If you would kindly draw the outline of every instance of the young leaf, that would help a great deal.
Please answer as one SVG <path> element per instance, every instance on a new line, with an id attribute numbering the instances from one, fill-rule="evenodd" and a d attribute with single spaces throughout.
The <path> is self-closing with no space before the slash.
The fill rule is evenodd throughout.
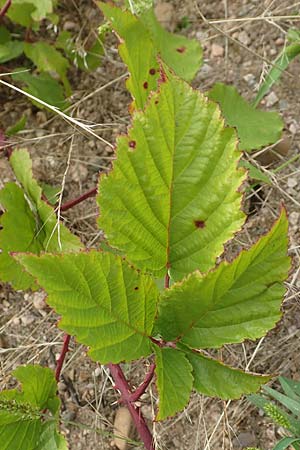
<path id="1" fill-rule="evenodd" d="M 57 387 L 53 372 L 50 369 L 37 366 L 28 365 L 17 369 L 12 373 L 15 377 L 22 385 L 22 391 L 16 389 L 3 391 L 0 394 L 0 428 L 1 450 L 14 450 L 18 449 L 27 450 L 63 450 L 67 448 L 64 439 L 57 431 L 58 421 L 58 412 L 60 405 L 59 399 L 56 395 Z M 59 445 L 50 447 L 46 447 L 41 443 L 45 442 L 45 434 L 46 430 L 48 443 L 52 441 L 59 443 Z M 47 417 L 45 411 L 52 414 Z"/>
<path id="2" fill-rule="evenodd" d="M 195 40 L 188 39 L 184 36 L 171 33 L 167 31 L 161 26 L 156 17 L 153 9 L 149 8 L 140 16 L 140 19 L 150 33 L 150 35 L 156 48 L 157 52 L 165 63 L 182 79 L 189 82 L 192 81 L 196 74 L 202 64 L 202 50 L 198 42 Z"/>
<path id="3" fill-rule="evenodd" d="M 221 83 L 216 83 L 212 89 L 208 93 L 209 98 L 219 103 L 222 113 L 225 117 L 226 123 L 230 126 L 236 127 L 240 143 L 239 148 L 244 151 L 250 151 L 255 150 L 267 145 L 272 144 L 279 140 L 281 136 L 283 128 L 283 121 L 277 113 L 257 110 L 243 99 L 235 88 Z"/>
<path id="4" fill-rule="evenodd" d="M 266 173 L 259 169 L 248 161 L 242 160 L 240 160 L 239 165 L 244 168 L 248 169 L 249 178 L 256 181 L 260 181 L 269 185 L 273 184 L 272 183 L 270 178 Z"/>
<path id="5" fill-rule="evenodd" d="M 4 188 L 0 191 L 0 203 L 6 211 L 0 218 L 0 222 L 3 228 L 0 232 L 0 247 L 2 251 L 0 254 L 0 277 L 2 281 L 7 281 L 11 282 L 15 289 L 26 289 L 36 287 L 33 278 L 23 271 L 21 266 L 11 257 L 10 252 L 30 252 L 38 254 L 43 250 L 56 252 L 61 250 L 70 251 L 77 251 L 82 247 L 79 239 L 74 235 L 61 223 L 58 230 L 57 219 L 53 208 L 46 203 L 41 199 L 42 193 L 42 189 L 33 178 L 32 173 L 32 164 L 27 150 L 15 150 L 11 156 L 10 161 L 16 176 L 23 188 L 23 190 L 14 183 L 7 183 Z"/>
<path id="6" fill-rule="evenodd" d="M 168 267 L 172 278 L 178 279 L 195 270 L 207 271 L 214 266 L 216 259 L 223 250 L 223 245 L 244 223 L 244 214 L 240 211 L 241 193 L 237 192 L 244 178 L 244 171 L 236 167 L 240 154 L 236 149 L 235 131 L 224 127 L 217 105 L 206 100 L 202 95 L 174 76 L 169 74 L 165 82 L 161 84 L 159 92 L 152 95 L 144 112 L 137 112 L 134 116 L 132 125 L 127 136 L 119 138 L 117 144 L 118 157 L 110 174 L 100 179 L 99 194 L 97 199 L 100 209 L 99 225 L 105 231 L 110 245 L 116 247 L 126 254 L 129 260 L 140 268 L 151 272 L 158 277 L 164 276 Z"/>
<path id="7" fill-rule="evenodd" d="M 243 395 L 257 391 L 261 386 L 263 384 L 269 381 L 271 377 L 245 373 L 244 371 L 235 369 L 213 359 L 206 357 L 198 352 L 188 351 L 188 349 L 186 355 L 193 368 L 194 386 L 196 390 L 205 395 L 213 397 L 216 396 L 223 399 L 238 399 Z"/>
<path id="8" fill-rule="evenodd" d="M 94 359 L 104 364 L 109 362 L 118 363 L 123 360 L 128 361 L 149 355 L 151 351 L 151 343 L 149 337 L 152 330 L 158 293 L 156 286 L 150 277 L 140 274 L 120 257 L 112 254 L 92 251 L 88 253 L 57 255 L 45 254 L 39 257 L 32 255 L 15 255 L 15 257 L 49 294 L 48 302 L 62 317 L 60 327 L 69 334 L 76 336 L 78 341 L 90 347 L 89 355 Z"/>
<path id="9" fill-rule="evenodd" d="M 287 254 L 287 232 L 288 224 L 286 214 L 283 210 L 281 216 L 268 234 L 263 237 L 247 251 L 242 251 L 238 257 L 231 263 L 224 261 L 215 270 L 203 275 L 199 272 L 195 272 L 181 282 L 174 284 L 172 288 L 163 292 L 159 304 L 159 312 L 156 327 L 157 331 L 167 341 L 181 338 L 182 342 L 193 348 L 218 348 L 225 344 L 241 342 L 246 339 L 255 339 L 264 335 L 281 318 L 280 307 L 285 289 L 282 282 L 287 276 L 290 264 Z"/>
<path id="10" fill-rule="evenodd" d="M 146 103 L 149 93 L 157 88 L 157 82 L 159 75 L 159 70 L 156 58 L 160 55 L 173 71 L 182 78 L 189 81 L 194 77 L 202 62 L 202 50 L 198 42 L 193 40 L 189 40 L 183 36 L 174 35 L 164 30 L 157 20 L 152 9 L 145 10 L 143 14 L 138 18 L 134 16 L 128 11 L 123 11 L 119 8 L 102 3 L 98 4 L 106 17 L 111 23 L 113 28 L 122 40 L 122 42 L 119 47 L 119 52 L 131 75 L 126 84 L 135 101 L 135 107 L 143 109 Z"/>
<path id="11" fill-rule="evenodd" d="M 178 350 L 171 348 L 160 348 L 155 345 L 154 348 L 156 356 L 156 365 L 157 387 L 159 395 L 159 409 L 156 419 L 162 420 L 174 415 L 177 412 L 183 409 L 188 403 L 192 388 L 193 382 L 192 367 L 184 353 Z"/>
<path id="12" fill-rule="evenodd" d="M 13 80 L 19 81 L 26 84 L 27 86 L 24 90 L 30 94 L 53 106 L 62 110 L 66 109 L 69 105 L 69 102 L 65 99 L 63 86 L 59 82 L 53 78 L 47 73 L 42 73 L 38 75 L 33 75 L 26 71 L 26 72 L 19 68 L 12 76 Z M 46 108 L 42 104 L 36 101 L 32 100 L 33 103 L 40 108 Z"/>
<path id="13" fill-rule="evenodd" d="M 64 85 L 67 97 L 71 94 L 71 87 L 66 75 L 69 67 L 69 63 L 67 59 L 58 51 L 54 47 L 47 43 L 41 41 L 34 43 L 25 43 L 24 48 L 25 55 L 35 64 L 40 72 L 56 73 L 60 78 Z"/>
<path id="14" fill-rule="evenodd" d="M 130 75 L 126 82 L 126 87 L 132 95 L 134 99 L 135 107 L 139 109 L 143 109 L 148 98 L 150 92 L 157 89 L 157 81 L 159 77 L 159 67 L 157 61 L 157 52 L 154 46 L 149 33 L 139 19 L 134 16 L 128 11 L 123 11 L 119 8 L 103 3 L 99 3 L 100 8 L 106 17 L 112 24 L 115 31 L 122 40 L 122 42 L 119 46 L 119 54 L 128 67 Z"/>

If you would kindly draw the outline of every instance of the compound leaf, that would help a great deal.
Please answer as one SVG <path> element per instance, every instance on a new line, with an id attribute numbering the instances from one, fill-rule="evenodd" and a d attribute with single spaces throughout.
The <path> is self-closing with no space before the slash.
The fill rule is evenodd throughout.
<path id="1" fill-rule="evenodd" d="M 63 437 L 57 432 L 58 418 L 58 412 L 60 405 L 59 399 L 56 395 L 57 387 L 53 372 L 49 369 L 38 366 L 27 365 L 16 369 L 13 373 L 15 377 L 22 385 L 22 391 L 17 389 L 2 391 L 0 394 L 0 428 L 1 450 L 16 450 L 16 449 L 29 450 L 63 450 L 67 448 L 62 445 L 64 441 Z M 54 439 L 59 443 L 60 441 L 60 446 L 45 447 L 42 443 L 45 438 L 45 430 L 47 429 L 48 442 Z"/>
<path id="2" fill-rule="evenodd" d="M 240 150 L 247 151 L 255 150 L 267 145 L 272 144 L 279 140 L 281 136 L 283 128 L 283 122 L 279 115 L 275 112 L 268 112 L 256 109 L 247 102 L 238 92 L 233 86 L 229 86 L 221 83 L 216 83 L 212 89 L 208 93 L 209 98 L 219 103 L 222 113 L 225 117 L 226 123 L 230 126 L 236 127 L 238 136 L 240 141 Z"/>
<path id="3" fill-rule="evenodd" d="M 111 23 L 113 28 L 122 40 L 119 49 L 120 56 L 128 67 L 130 75 L 126 83 L 127 87 L 134 99 L 136 107 L 142 109 L 144 108 L 150 92 L 157 89 L 157 83 L 159 76 L 159 69 L 157 61 L 159 54 L 175 73 L 187 81 L 191 80 L 201 65 L 202 59 L 202 50 L 198 42 L 188 39 L 183 36 L 178 36 L 170 33 L 163 29 L 157 20 L 152 9 L 145 10 L 138 19 L 128 11 L 123 11 L 119 8 L 103 3 L 99 3 L 100 8 L 106 17 Z"/>
<path id="4" fill-rule="evenodd" d="M 163 420 L 181 410 L 187 405 L 191 392 L 193 384 L 192 367 L 184 353 L 178 350 L 171 348 L 159 348 L 158 346 L 154 346 L 156 357 L 156 365 L 157 387 L 159 395 L 159 408 L 157 416 L 157 420 Z"/>
<path id="5" fill-rule="evenodd" d="M 236 138 L 233 130 L 225 128 L 217 104 L 207 101 L 202 95 L 174 76 L 165 74 L 166 81 L 161 84 L 159 92 L 153 94 L 144 112 L 137 112 L 134 116 L 132 125 L 127 136 L 120 137 L 117 142 L 117 159 L 111 172 L 100 179 L 98 201 L 100 208 L 99 226 L 105 231 L 110 245 L 116 247 L 127 255 L 128 259 L 140 268 L 151 272 L 158 277 L 164 276 L 168 267 L 172 278 L 178 279 L 195 270 L 207 271 L 214 266 L 217 257 L 223 250 L 223 245 L 240 228 L 244 221 L 244 214 L 240 211 L 241 193 L 237 192 L 244 178 L 244 171 L 236 167 L 240 154 L 236 149 Z"/>
<path id="6" fill-rule="evenodd" d="M 235 369 L 213 359 L 207 357 L 197 352 L 187 351 L 186 355 L 193 368 L 194 386 L 196 390 L 205 395 L 225 399 L 239 399 L 242 395 L 256 392 L 261 386 L 261 385 L 269 381 L 271 377 L 258 375 L 244 372 L 244 371 Z"/>
<path id="7" fill-rule="evenodd" d="M 22 149 L 13 151 L 10 161 L 15 174 L 23 189 L 14 183 L 7 183 L 0 192 L 0 202 L 6 212 L 0 217 L 0 222 L 3 228 L 0 232 L 0 247 L 2 251 L 0 255 L 0 280 L 11 282 L 15 289 L 27 289 L 36 287 L 34 280 L 28 273 L 24 272 L 21 266 L 11 257 L 10 252 L 29 252 L 37 254 L 44 250 L 56 252 L 61 250 L 68 251 L 78 251 L 82 246 L 79 239 L 74 235 L 62 224 L 59 225 L 53 208 L 41 199 L 42 190 L 32 175 L 32 164 L 27 150 Z"/>
<path id="8" fill-rule="evenodd" d="M 140 274 L 120 257 L 112 254 L 95 251 L 87 253 L 56 255 L 45 254 L 39 257 L 32 255 L 15 255 L 15 257 L 49 294 L 48 303 L 63 317 L 59 326 L 69 334 L 75 336 L 79 342 L 90 347 L 89 353 L 92 358 L 103 363 L 133 360 L 151 353 L 151 348 L 149 336 L 152 330 L 158 293 L 156 286 L 150 277 Z"/>
<path id="9" fill-rule="evenodd" d="M 287 276 L 290 264 L 287 254 L 287 232 L 288 224 L 286 214 L 283 210 L 281 216 L 268 234 L 263 237 L 247 251 L 242 251 L 238 257 L 231 263 L 224 261 L 214 270 L 203 276 L 200 272 L 195 272 L 180 283 L 173 284 L 172 288 L 163 292 L 159 304 L 157 330 L 165 340 L 173 340 L 180 337 L 182 342 L 193 348 L 216 348 L 229 343 L 239 343 L 246 339 L 255 339 L 264 335 L 281 318 L 280 307 L 285 288 L 282 282 Z"/>

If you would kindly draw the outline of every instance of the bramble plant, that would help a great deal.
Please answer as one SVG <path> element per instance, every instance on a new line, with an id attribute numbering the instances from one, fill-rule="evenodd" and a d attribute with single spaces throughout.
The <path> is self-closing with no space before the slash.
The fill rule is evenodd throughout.
<path id="1" fill-rule="evenodd" d="M 71 62 L 81 70 L 93 70 L 100 65 L 103 54 L 103 35 L 94 36 L 93 33 L 83 42 L 76 38 L 68 31 L 61 31 L 58 36 L 54 33 L 55 41 L 52 37 L 48 41 L 40 38 L 39 31 L 44 21 L 54 29 L 58 27 L 60 17 L 53 11 L 57 5 L 57 0 L 48 0 L 44 1 L 34 0 L 0 0 L 0 16 L 1 20 L 0 31 L 0 61 L 1 65 L 25 55 L 27 59 L 23 67 L 13 68 L 2 67 L 2 72 L 14 72 L 11 78 L 25 86 L 25 91 L 38 98 L 60 109 L 65 109 L 69 104 L 67 99 L 72 93 L 71 86 L 67 76 L 67 72 Z M 3 23 L 4 17 L 8 19 L 5 27 Z M 42 107 L 41 103 L 35 102 L 37 106 Z M 36 73 L 30 73 L 29 69 L 33 69 Z M 13 32 L 10 31 L 13 26 Z"/>
<path id="2" fill-rule="evenodd" d="M 245 215 L 241 210 L 246 171 L 238 166 L 241 154 L 235 131 L 225 126 L 218 105 L 188 85 L 201 64 L 201 49 L 197 43 L 175 35 L 171 39 L 156 20 L 151 8 L 137 15 L 100 2 L 100 8 L 121 40 L 119 52 L 131 73 L 126 85 L 134 99 L 131 106 L 132 122 L 127 134 L 118 138 L 116 146 L 116 159 L 110 174 L 100 176 L 97 197 L 100 213 L 98 223 L 106 238 L 99 249 L 84 251 L 81 243 L 56 217 L 54 208 L 44 201 L 41 188 L 32 175 L 31 161 L 27 150 L 14 150 L 9 159 L 19 184 L 9 182 L 0 193 L 0 201 L 5 211 L 0 220 L 3 229 L 0 233 L 0 278 L 11 283 L 15 289 L 44 289 L 48 295 L 48 303 L 61 317 L 59 327 L 66 333 L 60 359 L 57 363 L 56 378 L 58 382 L 71 335 L 89 348 L 89 357 L 108 366 L 123 403 L 128 407 L 146 449 L 154 450 L 153 438 L 137 402 L 155 375 L 159 399 L 156 420 L 162 420 L 174 415 L 188 404 L 192 389 L 209 396 L 232 400 L 256 391 L 271 377 L 243 372 L 208 356 L 202 349 L 218 349 L 224 345 L 264 336 L 281 317 L 280 307 L 285 290 L 283 284 L 291 264 L 287 255 L 287 219 L 284 207 L 271 230 L 247 250 L 243 250 L 232 262 L 215 263 L 223 252 L 224 246 L 245 223 Z M 47 439 L 51 440 L 54 449 L 64 449 L 67 445 L 57 432 L 57 398 L 53 399 L 53 382 L 40 402 L 34 402 L 32 388 L 18 372 L 14 374 L 23 384 L 23 391 L 5 391 L 0 398 L 0 436 L 9 433 L 8 424 L 17 424 L 22 430 L 23 450 L 46 449 L 35 429 L 47 428 Z M 133 392 L 120 364 L 143 358 L 151 358 L 149 371 L 143 383 Z M 272 138 L 264 136 L 259 143 L 255 134 L 256 146 L 246 144 L 252 136 L 244 135 L 241 144 L 246 149 L 264 144 Z M 59 214 L 84 200 L 91 192 L 59 207 Z M 279 125 L 274 121 L 276 140 Z M 16 449 L 8 443 L 4 450 Z M 17 370 L 32 371 L 32 366 Z M 48 411 L 53 415 L 45 421 Z M 36 366 L 38 371 L 50 371 Z"/>
<path id="3" fill-rule="evenodd" d="M 300 450 L 300 382 L 284 377 L 279 377 L 278 380 L 283 391 L 283 393 L 267 386 L 263 387 L 263 395 L 253 394 L 247 397 L 254 405 L 262 409 L 266 415 L 270 418 L 278 425 L 282 427 L 287 431 L 289 435 L 281 439 L 274 448 L 274 450 L 283 450 L 292 447 L 296 450 Z M 273 399 L 277 402 L 272 401 L 269 399 Z"/>

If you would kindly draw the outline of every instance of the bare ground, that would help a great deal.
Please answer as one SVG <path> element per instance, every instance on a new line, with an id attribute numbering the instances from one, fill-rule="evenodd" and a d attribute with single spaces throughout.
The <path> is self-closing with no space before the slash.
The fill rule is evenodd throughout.
<path id="1" fill-rule="evenodd" d="M 2 109 L 0 113 L 1 129 L 11 125 L 25 112 L 28 118 L 27 129 L 14 139 L 13 145 L 28 148 L 33 158 L 35 175 L 39 180 L 60 186 L 67 168 L 64 200 L 70 199 L 96 185 L 99 172 L 108 170 L 113 154 L 112 145 L 117 134 L 125 131 L 130 119 L 128 109 L 130 98 L 124 87 L 125 68 L 117 56 L 115 38 L 109 38 L 102 66 L 91 74 L 71 70 L 71 80 L 74 89 L 72 115 L 92 126 L 99 139 L 82 130 L 74 129 L 60 118 L 35 108 L 22 96 L 1 86 L 0 93 Z M 262 340 L 224 348 L 219 356 L 238 367 L 261 373 L 272 373 L 300 379 L 299 352 L 300 348 L 299 257 L 299 243 L 300 197 L 298 160 L 290 163 L 274 175 L 271 171 L 300 153 L 300 104 L 299 99 L 300 77 L 300 61 L 295 60 L 273 90 L 277 98 L 273 105 L 261 105 L 266 109 L 273 109 L 280 112 L 285 122 L 285 135 L 289 138 L 288 153 L 272 160 L 266 168 L 273 181 L 271 186 L 262 185 L 259 191 L 248 193 L 246 209 L 255 202 L 256 213 L 249 216 L 243 233 L 237 236 L 231 248 L 247 247 L 264 231 L 270 227 L 278 213 L 280 202 L 284 202 L 290 216 L 290 254 L 293 259 L 293 267 L 287 284 L 287 293 L 283 308 L 284 315 L 279 324 Z M 201 2 L 175 0 L 170 3 L 174 6 L 175 22 L 180 23 L 187 16 L 191 25 L 180 32 L 200 40 L 204 48 L 205 58 L 204 65 L 194 81 L 195 88 L 205 91 L 216 81 L 234 84 L 246 98 L 251 100 L 269 65 L 280 50 L 290 26 L 299 27 L 300 21 L 286 17 L 300 13 L 300 2 L 280 1 L 233 0 Z M 143 411 L 153 429 L 158 449 L 209 450 L 240 448 L 255 446 L 270 450 L 284 431 L 270 423 L 244 399 L 228 403 L 193 394 L 189 406 L 172 420 L 161 423 L 151 423 L 157 400 L 155 389 L 152 387 L 143 399 Z M 70 449 L 112 449 L 113 425 L 118 396 L 113 388 L 108 369 L 92 362 L 87 356 L 85 348 L 73 342 L 58 390 L 62 399 L 62 427 L 68 438 Z M 62 334 L 57 327 L 57 316 L 45 305 L 43 294 L 14 292 L 6 284 L 0 287 L 1 335 L 1 387 L 13 386 L 10 372 L 20 364 L 32 362 L 55 367 L 55 360 L 62 344 Z M 67 225 L 90 247 L 96 246 L 101 236 L 96 226 L 97 208 L 94 199 L 89 199 L 64 215 Z M 62 6 L 63 22 L 72 21 L 78 31 L 90 26 L 91 19 L 95 27 L 100 17 L 92 1 L 77 1 L 75 9 L 73 3 L 65 0 Z M 124 367 L 126 375 L 137 385 L 142 378 L 148 362 L 141 361 Z M 0 162 L 1 186 L 13 176 L 4 157 Z M 222 55 L 217 57 L 215 44 L 220 45 Z M 253 153 L 250 159 L 259 161 Z M 137 444 L 132 448 L 143 448 Z"/>

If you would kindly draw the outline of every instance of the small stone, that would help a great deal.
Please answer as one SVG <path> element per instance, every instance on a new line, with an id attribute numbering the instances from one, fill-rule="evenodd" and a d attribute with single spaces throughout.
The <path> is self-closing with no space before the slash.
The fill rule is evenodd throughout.
<path id="1" fill-rule="evenodd" d="M 45 302 L 45 294 L 42 292 L 34 292 L 36 293 L 32 294 L 32 299 L 34 307 L 38 310 L 42 310 L 46 308 L 47 306 Z"/>
<path id="2" fill-rule="evenodd" d="M 29 314 L 26 314 L 21 317 L 21 321 L 23 325 L 27 326 L 33 323 L 36 319 L 36 318 L 33 314 L 27 313 Z"/>
<path id="3" fill-rule="evenodd" d="M 284 39 L 280 37 L 276 39 L 275 44 L 277 46 L 282 46 L 284 43 Z"/>
<path id="4" fill-rule="evenodd" d="M 267 95 L 266 100 L 266 105 L 267 107 L 271 107 L 275 105 L 278 101 L 279 100 L 277 96 L 274 92 L 271 92 L 271 93 Z"/>
<path id="5" fill-rule="evenodd" d="M 284 111 L 288 109 L 288 103 L 285 99 L 281 99 L 280 101 L 279 99 L 279 109 L 282 111 Z"/>
<path id="6" fill-rule="evenodd" d="M 250 36 L 248 35 L 246 31 L 243 31 L 238 34 L 238 39 L 243 45 L 248 46 L 251 42 Z"/>
<path id="7" fill-rule="evenodd" d="M 61 392 L 66 391 L 67 387 L 65 383 L 61 381 L 59 382 L 58 382 L 57 386 L 59 391 Z"/>
<path id="8" fill-rule="evenodd" d="M 256 438 L 255 434 L 252 432 L 243 432 L 239 434 L 238 434 L 236 438 L 233 441 L 233 446 L 236 448 L 240 448 L 255 447 L 257 441 Z"/>
<path id="9" fill-rule="evenodd" d="M 175 7 L 170 3 L 166 2 L 158 2 L 155 7 L 155 14 L 159 22 L 166 28 L 170 31 L 174 31 L 174 30 L 176 26 Z"/>
<path id="10" fill-rule="evenodd" d="M 292 134 L 296 134 L 298 130 L 298 128 L 296 124 L 294 123 L 293 123 L 289 126 L 289 130 Z"/>
<path id="11" fill-rule="evenodd" d="M 294 211 L 290 213 L 289 217 L 289 221 L 292 227 L 296 227 L 299 223 L 300 214 L 296 211 Z"/>
<path id="12" fill-rule="evenodd" d="M 224 49 L 221 45 L 213 43 L 211 47 L 211 57 L 214 58 L 219 57 L 223 57 L 224 55 Z"/>
<path id="13" fill-rule="evenodd" d="M 70 21 L 66 21 L 63 26 L 63 29 L 66 31 L 71 31 L 77 28 L 77 26 L 75 22 Z"/>
<path id="14" fill-rule="evenodd" d="M 16 326 L 20 325 L 21 321 L 22 320 L 18 317 L 14 317 L 12 320 L 12 324 L 15 326 Z"/>
<path id="15" fill-rule="evenodd" d="M 293 187 L 297 186 L 298 183 L 296 179 L 291 177 L 289 177 L 287 183 L 288 187 L 291 188 L 295 188 Z"/>
<path id="16" fill-rule="evenodd" d="M 45 113 L 46 112 L 40 111 L 39 110 L 36 114 L 36 122 L 39 124 L 43 124 L 47 122 L 47 117 Z"/>
<path id="17" fill-rule="evenodd" d="M 275 56 L 277 53 L 276 49 L 271 48 L 270 50 L 270 54 L 271 56 Z"/>
<path id="18" fill-rule="evenodd" d="M 97 367 L 94 371 L 94 375 L 95 377 L 99 377 L 102 373 L 102 371 L 100 367 Z"/>
<path id="19" fill-rule="evenodd" d="M 254 86 L 256 82 L 255 76 L 251 73 L 247 74 L 243 77 L 243 78 L 250 87 Z"/>

